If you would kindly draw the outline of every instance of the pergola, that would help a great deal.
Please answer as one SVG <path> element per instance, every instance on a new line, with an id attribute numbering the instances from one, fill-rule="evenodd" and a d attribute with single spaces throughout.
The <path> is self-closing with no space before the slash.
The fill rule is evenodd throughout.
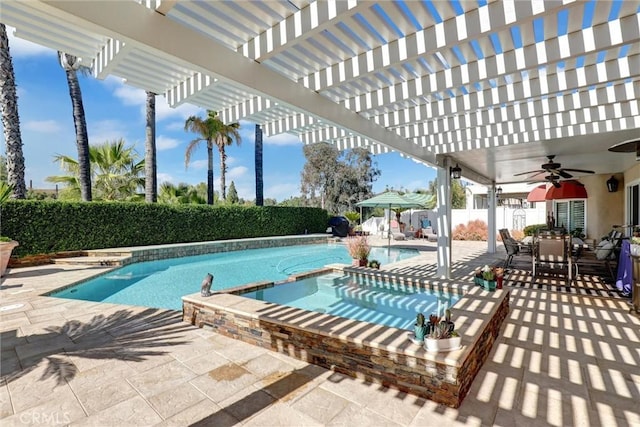
<path id="1" fill-rule="evenodd" d="M 171 106 L 187 103 L 218 111 L 225 122 L 243 119 L 260 124 L 267 136 L 287 132 L 297 135 L 305 144 L 326 141 L 344 149 L 361 145 L 376 154 L 392 150 L 438 168 L 439 276 L 449 276 L 450 245 L 449 168 L 458 163 L 465 178 L 489 186 L 492 198 L 496 184 L 519 181 L 514 173 L 537 169 L 550 153 L 565 167 L 594 170 L 598 175 L 622 172 L 634 165 L 635 157 L 606 151 L 613 144 L 640 137 L 640 1 L 461 1 L 457 0 L 387 1 L 326 0 L 220 1 L 139 0 L 107 1 L 26 1 L 4 0 L 0 6 L 0 22 L 16 28 L 15 36 L 78 56 L 92 66 L 95 77 L 118 76 L 133 86 L 165 96 Z M 489 216 L 489 231 L 495 235 L 495 202 Z M 496 250 L 490 238 L 489 251 Z"/>

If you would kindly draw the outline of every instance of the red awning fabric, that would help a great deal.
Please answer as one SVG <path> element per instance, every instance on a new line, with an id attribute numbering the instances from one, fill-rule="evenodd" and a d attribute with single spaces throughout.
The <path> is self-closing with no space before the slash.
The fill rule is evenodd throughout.
<path id="1" fill-rule="evenodd" d="M 528 202 L 543 202 L 547 200 L 546 198 L 547 190 L 547 184 L 543 184 L 536 187 L 528 194 L 527 199 Z"/>
<path id="2" fill-rule="evenodd" d="M 575 180 L 568 180 L 564 181 L 559 181 L 560 187 L 556 188 L 557 187 L 552 186 L 547 190 L 546 195 L 546 200 L 571 199 L 584 199 L 588 197 L 587 192 L 585 186 L 581 183 Z"/>

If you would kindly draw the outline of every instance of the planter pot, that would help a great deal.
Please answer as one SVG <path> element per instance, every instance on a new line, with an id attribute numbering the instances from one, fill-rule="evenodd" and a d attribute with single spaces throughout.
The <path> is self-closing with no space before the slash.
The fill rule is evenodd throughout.
<path id="1" fill-rule="evenodd" d="M 474 276 L 474 281 L 475 285 L 482 286 L 483 286 L 483 280 L 482 276 Z"/>
<path id="2" fill-rule="evenodd" d="M 432 351 L 436 352 L 441 351 L 450 351 L 459 349 L 461 346 L 461 337 L 453 337 L 445 339 L 441 339 L 425 338 L 425 349 L 428 351 Z"/>
<path id="3" fill-rule="evenodd" d="M 490 291 L 494 291 L 496 288 L 496 281 L 494 280 L 488 281 L 490 280 L 483 280 L 483 286 L 484 290 Z"/>
<path id="4" fill-rule="evenodd" d="M 0 242 L 0 276 L 3 276 L 6 270 L 11 254 L 13 249 L 20 244 L 16 241 L 13 240 L 9 242 Z"/>
<path id="5" fill-rule="evenodd" d="M 360 260 L 362 259 L 353 259 L 352 264 L 353 266 L 366 267 L 368 264 L 368 260 L 366 259 Z"/>
<path id="6" fill-rule="evenodd" d="M 418 341 L 423 341 L 428 331 L 428 325 L 421 326 L 415 325 L 414 326 L 414 338 Z"/>

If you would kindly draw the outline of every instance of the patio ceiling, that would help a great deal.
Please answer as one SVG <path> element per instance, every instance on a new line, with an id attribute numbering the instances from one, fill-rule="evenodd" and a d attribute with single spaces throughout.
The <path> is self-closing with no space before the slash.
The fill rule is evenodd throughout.
<path id="1" fill-rule="evenodd" d="M 594 170 L 606 174 L 624 171 L 634 164 L 636 156 L 607 152 L 609 145 L 640 136 L 640 2 L 636 1 L 431 1 L 211 1 L 6 1 L 2 3 L 0 22 L 16 28 L 16 36 L 81 57 L 85 63 L 91 63 L 96 77 L 119 76 L 131 85 L 163 95 L 173 107 L 184 102 L 219 111 L 226 122 L 244 119 L 262 124 L 267 136 L 289 131 L 306 143 L 328 141 L 342 148 L 366 145 L 374 154 L 394 150 L 432 165 L 442 165 L 445 155 L 460 163 L 465 177 L 481 183 L 518 181 L 512 174 L 538 168 L 550 153 L 565 167 Z"/>

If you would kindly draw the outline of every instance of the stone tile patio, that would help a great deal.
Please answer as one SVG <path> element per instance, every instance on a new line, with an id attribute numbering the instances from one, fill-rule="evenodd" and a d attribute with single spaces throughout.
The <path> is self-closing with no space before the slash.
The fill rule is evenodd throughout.
<path id="1" fill-rule="evenodd" d="M 640 319 L 629 312 L 629 304 L 623 299 L 568 292 L 565 286 L 526 284 L 521 277 L 511 288 L 511 312 L 488 361 L 484 364 L 462 406 L 456 410 L 375 384 L 367 383 L 191 326 L 180 321 L 180 312 L 43 297 L 42 293 L 91 276 L 106 269 L 99 266 L 49 265 L 10 270 L 0 286 L 1 375 L 0 382 L 0 418 L 2 425 L 59 425 L 134 426 L 142 425 L 289 426 L 338 425 L 361 426 L 522 425 L 533 426 L 640 426 Z M 486 254 L 486 242 L 453 242 L 454 280 L 466 281 L 475 266 L 501 259 L 504 253 Z M 420 258 L 382 267 L 400 274 L 434 275 L 435 244 L 416 240 L 391 244 L 421 246 Z M 577 289 L 593 285 L 592 278 L 574 284 Z"/>

